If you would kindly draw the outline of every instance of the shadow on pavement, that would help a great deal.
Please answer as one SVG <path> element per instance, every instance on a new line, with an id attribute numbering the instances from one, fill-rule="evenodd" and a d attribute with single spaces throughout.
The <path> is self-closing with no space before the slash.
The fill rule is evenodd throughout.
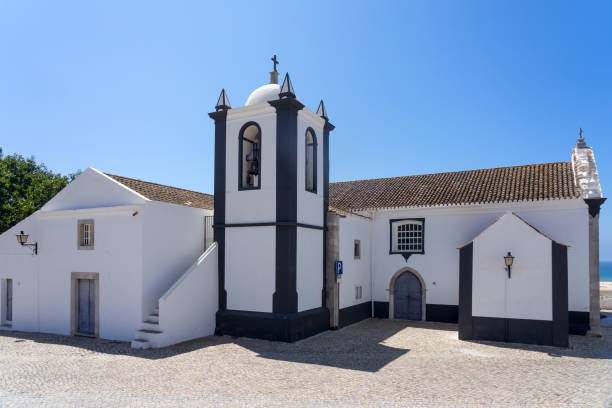
<path id="1" fill-rule="evenodd" d="M 154 360 L 163 359 L 220 345 L 232 344 L 253 352 L 261 358 L 326 366 L 368 372 L 377 372 L 382 368 L 410 351 L 409 347 L 394 347 L 384 344 L 386 340 L 403 330 L 417 329 L 443 332 L 457 332 L 457 324 L 399 320 L 373 319 L 363 321 L 339 330 L 327 331 L 312 337 L 293 343 L 288 343 L 246 338 L 238 338 L 227 336 L 210 336 L 159 349 L 138 350 L 130 348 L 130 343 L 83 337 L 11 331 L 0 331 L 0 337 L 12 338 L 14 342 L 19 343 L 30 341 L 84 349 L 92 352 L 117 355 L 121 355 Z M 491 346 L 502 349 L 518 349 L 544 353 L 557 357 L 570 357 L 596 359 L 612 359 L 612 327 L 602 325 L 603 336 L 599 338 L 587 336 L 570 335 L 570 348 L 483 341 L 470 341 L 464 342 Z M 451 351 L 455 347 L 460 348 L 464 341 L 458 341 L 439 352 Z M 418 339 L 412 338 L 410 346 L 418 350 L 419 344 Z M 605 318 L 612 320 L 612 314 Z"/>

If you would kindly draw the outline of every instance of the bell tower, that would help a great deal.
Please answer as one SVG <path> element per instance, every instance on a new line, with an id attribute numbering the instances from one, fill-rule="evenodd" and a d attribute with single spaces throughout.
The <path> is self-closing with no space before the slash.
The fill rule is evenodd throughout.
<path id="1" fill-rule="evenodd" d="M 209 115 L 215 121 L 214 238 L 219 248 L 219 310 L 217 314 L 217 333 L 285 341 L 296 341 L 329 328 L 329 313 L 325 305 L 325 236 L 329 191 L 329 133 L 334 127 L 329 121 L 322 101 L 316 114 L 297 99 L 290 77 L 286 74 L 282 86 L 278 85 L 277 61 L 275 56 L 269 83 L 254 90 L 243 107 L 232 108 L 223 89 L 214 111 Z"/>

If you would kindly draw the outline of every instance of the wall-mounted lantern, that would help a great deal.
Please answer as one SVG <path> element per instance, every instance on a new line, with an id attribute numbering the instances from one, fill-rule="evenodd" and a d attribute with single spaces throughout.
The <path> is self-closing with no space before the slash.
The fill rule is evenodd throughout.
<path id="1" fill-rule="evenodd" d="M 23 246 L 29 246 L 33 247 L 33 253 L 37 255 L 37 242 L 32 244 L 27 243 L 29 235 L 23 233 L 25 232 L 21 230 L 20 234 L 16 235 L 18 243 L 22 245 Z"/>
<path id="2" fill-rule="evenodd" d="M 508 252 L 506 256 L 504 256 L 504 257 L 506 268 L 508 272 L 508 278 L 511 278 L 511 268 L 513 264 L 514 256 L 512 256 L 511 252 Z"/>

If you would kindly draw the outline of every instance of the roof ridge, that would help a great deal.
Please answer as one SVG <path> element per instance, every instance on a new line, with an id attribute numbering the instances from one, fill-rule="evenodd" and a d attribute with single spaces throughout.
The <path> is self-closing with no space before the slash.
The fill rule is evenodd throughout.
<path id="1" fill-rule="evenodd" d="M 396 176 L 377 178 L 363 179 L 340 181 L 334 182 L 330 182 L 330 184 L 336 184 L 356 182 L 378 181 L 385 180 L 399 179 L 403 178 L 424 176 L 439 175 L 446 175 L 471 172 L 491 170 L 504 169 L 509 169 L 548 165 L 559 164 L 571 164 L 571 161 L 557 161 L 559 162 L 536 163 L 512 166 L 501 166 L 488 168 L 476 169 L 462 170 L 446 172 L 440 172 L 428 173 L 416 174 L 400 176 Z"/>
<path id="2" fill-rule="evenodd" d="M 206 195 L 211 197 L 215 197 L 212 194 L 200 192 L 198 191 L 187 189 L 182 188 L 158 183 L 132 178 L 114 174 L 104 172 L 104 174 L 108 176 L 113 178 L 116 177 L 130 180 L 159 186 L 164 187 L 180 190 L 194 193 L 199 194 Z"/>

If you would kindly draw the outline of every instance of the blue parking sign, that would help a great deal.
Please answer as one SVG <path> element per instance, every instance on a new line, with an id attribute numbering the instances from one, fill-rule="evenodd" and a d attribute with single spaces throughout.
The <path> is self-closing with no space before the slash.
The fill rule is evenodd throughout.
<path id="1" fill-rule="evenodd" d="M 335 261 L 335 267 L 336 275 L 342 275 L 343 273 L 343 262 L 341 261 Z"/>

